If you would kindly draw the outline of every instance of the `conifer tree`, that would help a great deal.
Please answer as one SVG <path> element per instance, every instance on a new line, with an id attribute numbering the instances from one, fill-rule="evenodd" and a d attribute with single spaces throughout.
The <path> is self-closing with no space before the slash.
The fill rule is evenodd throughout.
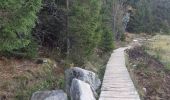
<path id="1" fill-rule="evenodd" d="M 2 14 L 2 16 L 0 16 L 0 22 L 3 22 L 1 23 L 0 24 L 0 52 L 4 51 L 11 52 L 24 48 L 29 46 L 32 40 L 31 33 L 32 28 L 34 27 L 37 16 L 37 13 L 41 7 L 41 0 L 0 0 L 0 11 Z"/>
<path id="2" fill-rule="evenodd" d="M 102 34 L 100 43 L 99 47 L 100 45 L 100 48 L 106 52 L 111 51 L 114 47 L 114 35 L 112 27 L 113 29 L 113 0 L 103 0 L 102 7 L 100 14 L 102 20 L 101 23 L 101 28 Z"/>
<path id="3" fill-rule="evenodd" d="M 93 50 L 97 45 L 97 42 L 100 36 L 100 34 L 98 31 L 99 25 L 100 27 L 100 14 L 101 4 L 100 0 L 84 0 L 82 1 L 78 0 L 74 0 L 70 7 L 69 27 L 69 34 L 71 45 L 71 54 L 74 55 L 79 55 L 83 57 L 87 57 Z M 78 58 L 82 59 L 81 57 Z"/>

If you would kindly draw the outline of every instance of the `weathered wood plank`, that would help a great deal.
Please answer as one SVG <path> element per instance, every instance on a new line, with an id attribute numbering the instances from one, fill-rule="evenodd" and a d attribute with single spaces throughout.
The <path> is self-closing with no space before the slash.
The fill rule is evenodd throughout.
<path id="1" fill-rule="evenodd" d="M 124 52 L 125 48 L 121 48 L 114 50 L 114 51 L 111 56 L 106 67 L 105 73 L 102 85 L 101 92 L 99 100 L 140 100 L 139 96 L 137 92 L 131 79 L 127 69 L 125 65 L 125 61 Z"/>

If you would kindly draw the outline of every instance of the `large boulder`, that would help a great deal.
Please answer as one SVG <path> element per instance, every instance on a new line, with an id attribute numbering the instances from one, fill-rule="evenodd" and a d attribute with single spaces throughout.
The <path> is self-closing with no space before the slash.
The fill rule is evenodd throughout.
<path id="1" fill-rule="evenodd" d="M 67 100 L 67 96 L 64 92 L 63 90 L 55 90 L 51 91 L 40 91 L 33 93 L 32 98 L 31 96 L 31 100 Z"/>
<path id="2" fill-rule="evenodd" d="M 72 82 L 70 90 L 70 94 L 71 100 L 96 100 L 91 89 L 90 85 L 89 84 L 75 78 L 72 80 Z"/>
<path id="3" fill-rule="evenodd" d="M 76 67 L 72 67 L 74 68 L 67 69 L 65 72 L 65 82 L 66 88 L 65 86 L 67 94 L 70 95 L 70 92 L 69 94 L 71 85 L 73 79 L 75 78 L 83 81 L 89 84 L 94 92 L 96 90 L 100 87 L 101 83 L 101 82 L 97 75 L 93 72 L 86 70 Z"/>

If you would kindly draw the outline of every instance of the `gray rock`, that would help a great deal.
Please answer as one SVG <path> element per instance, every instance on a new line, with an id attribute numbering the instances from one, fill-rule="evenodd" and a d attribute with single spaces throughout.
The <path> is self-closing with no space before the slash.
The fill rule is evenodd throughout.
<path id="1" fill-rule="evenodd" d="M 71 100 L 96 100 L 91 89 L 90 85 L 82 81 L 75 78 L 72 80 L 72 82 L 70 90 L 70 94 Z"/>
<path id="2" fill-rule="evenodd" d="M 67 100 L 67 96 L 64 92 L 63 90 L 55 90 L 51 91 L 40 91 L 33 93 L 32 98 L 31 96 L 31 100 Z"/>
<path id="3" fill-rule="evenodd" d="M 101 82 L 97 75 L 93 72 L 86 70 L 76 67 L 72 67 L 74 68 L 71 68 L 65 71 L 65 86 L 66 84 L 65 88 L 68 95 L 70 95 L 70 89 L 73 78 L 76 78 L 85 82 L 89 84 L 90 84 L 90 85 L 92 89 L 93 90 L 95 91 L 96 90 L 100 87 L 101 83 Z"/>

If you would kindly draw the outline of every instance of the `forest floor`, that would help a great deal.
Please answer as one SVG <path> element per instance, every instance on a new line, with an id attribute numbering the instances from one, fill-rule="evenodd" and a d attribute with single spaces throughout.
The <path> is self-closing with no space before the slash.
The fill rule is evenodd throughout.
<path id="1" fill-rule="evenodd" d="M 44 59 L 46 62 L 41 64 L 37 64 L 37 60 L 20 59 L 12 58 L 8 59 L 4 57 L 1 57 L 0 60 L 0 100 L 29 100 L 31 94 L 36 91 L 39 90 L 50 89 L 54 89 L 62 87 L 63 83 L 63 78 L 64 80 L 63 73 L 63 69 L 57 66 L 57 64 L 53 61 L 49 59 L 44 58 Z"/>
<path id="2" fill-rule="evenodd" d="M 44 48 L 39 51 L 39 58 L 28 59 L 20 58 L 20 59 L 12 57 L 9 58 L 5 57 L 0 57 L 0 100 L 30 100 L 32 93 L 38 91 L 43 90 L 47 90 L 64 89 L 64 70 L 70 67 L 72 67 L 77 66 L 72 63 L 61 57 L 56 54 L 59 52 L 52 52 L 48 53 L 50 52 Z M 105 54 L 101 54 L 101 52 L 96 50 L 90 57 L 89 60 L 84 63 L 84 65 L 77 67 L 82 67 L 97 73 L 101 79 L 102 79 L 104 72 L 105 64 L 106 64 L 108 60 L 110 55 L 109 53 Z"/>
<path id="3" fill-rule="evenodd" d="M 142 46 L 136 46 L 133 48 L 125 51 L 128 55 L 128 57 L 127 66 L 131 75 L 132 79 L 133 80 L 140 95 L 142 100 L 169 100 L 170 96 L 170 72 L 168 64 L 170 63 L 170 60 L 167 58 L 170 53 L 169 42 L 169 36 L 163 36 L 157 35 L 147 41 L 144 42 Z"/>
<path id="4" fill-rule="evenodd" d="M 56 62 L 55 56 L 50 56 L 55 54 L 52 52 L 49 53 L 45 48 L 41 48 L 41 49 L 39 52 L 39 57 L 37 58 L 30 59 L 11 57 L 0 57 L 0 100 L 30 100 L 30 98 L 33 92 L 35 92 L 39 90 L 50 90 L 62 88 L 64 87 L 64 65 L 59 63 L 60 62 Z M 62 62 L 61 58 L 60 59 Z"/>

